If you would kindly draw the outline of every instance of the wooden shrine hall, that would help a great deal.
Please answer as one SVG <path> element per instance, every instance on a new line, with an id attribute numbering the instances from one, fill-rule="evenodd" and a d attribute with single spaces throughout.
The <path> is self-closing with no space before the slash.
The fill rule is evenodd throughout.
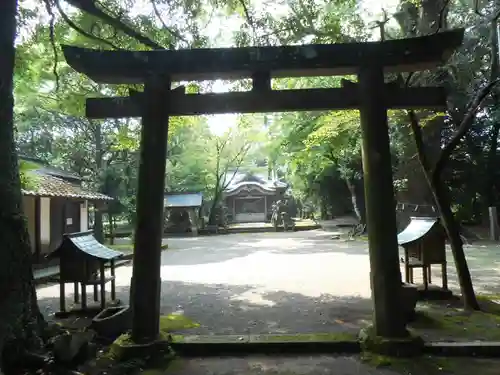
<path id="1" fill-rule="evenodd" d="M 145 84 L 142 92 L 130 90 L 128 96 L 106 98 L 96 92 L 96 98 L 87 98 L 86 115 L 90 118 L 142 117 L 142 124 L 132 289 L 142 291 L 132 296 L 131 306 L 133 310 L 132 339 L 136 342 L 151 342 L 157 339 L 159 332 L 161 243 L 167 140 L 170 116 L 179 116 L 226 113 L 244 113 L 355 109 L 360 110 L 367 219 L 369 230 L 370 264 L 385 276 L 373 284 L 372 295 L 382 310 L 374 310 L 376 335 L 388 337 L 404 337 L 407 333 L 402 313 L 391 308 L 398 305 L 401 288 L 396 218 L 387 117 L 387 110 L 391 108 L 417 109 L 422 108 L 444 110 L 446 106 L 446 91 L 441 87 L 402 87 L 396 82 L 386 82 L 385 73 L 397 74 L 432 69 L 444 63 L 462 43 L 464 30 L 459 29 L 421 37 L 380 42 L 264 47 L 224 48 L 183 50 L 123 51 L 95 50 L 70 46 L 62 46 L 66 60 L 71 67 L 98 83 L 121 84 Z M 273 90 L 271 84 L 273 77 L 342 76 L 357 76 L 357 80 L 337 88 Z M 252 90 L 247 92 L 192 94 L 186 93 L 182 85 L 173 82 L 252 79 Z"/>

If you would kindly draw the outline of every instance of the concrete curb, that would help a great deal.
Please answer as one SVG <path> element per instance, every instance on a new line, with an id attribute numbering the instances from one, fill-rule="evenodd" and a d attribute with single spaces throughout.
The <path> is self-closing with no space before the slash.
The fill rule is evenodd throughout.
<path id="1" fill-rule="evenodd" d="M 172 342 L 171 346 L 175 353 L 182 357 L 230 356 L 237 355 L 252 355 L 261 354 L 265 355 L 272 354 L 329 354 L 333 353 L 354 354 L 360 353 L 361 350 L 359 342 L 353 341 L 284 341 L 250 342 L 248 341 L 234 342 L 229 341 L 225 342 Z"/>
<path id="2" fill-rule="evenodd" d="M 357 354 L 363 352 L 359 341 L 354 339 L 334 340 L 319 340 L 283 339 L 283 335 L 251 335 L 247 336 L 229 335 L 209 335 L 179 336 L 174 335 L 170 344 L 173 350 L 181 357 L 228 356 L 236 355 L 277 354 Z M 477 357 L 500 358 L 500 342 L 475 341 L 473 342 L 428 342 L 424 344 L 421 354 L 452 357 Z M 263 336 L 268 338 L 259 339 Z"/>
<path id="3" fill-rule="evenodd" d="M 500 358 L 500 342 L 488 341 L 474 341 L 470 342 L 428 342 L 424 344 L 424 353 L 438 356 L 457 357 L 477 357 Z"/>
<path id="4" fill-rule="evenodd" d="M 277 232 L 273 227 L 262 227 L 248 228 L 242 227 L 244 228 L 228 228 L 227 233 L 227 234 L 246 233 L 262 233 L 279 232 L 283 232 L 283 228 L 279 228 Z M 289 231 L 291 232 L 306 231 L 312 230 L 319 229 L 322 227 L 319 225 L 308 225 L 306 226 L 299 226 L 295 227 L 293 231 Z"/>
<path id="5" fill-rule="evenodd" d="M 219 233 L 212 233 L 205 229 L 201 229 L 197 232 L 199 236 L 220 235 L 228 234 L 245 233 L 254 233 L 275 232 L 274 227 L 244 227 L 238 228 L 229 228 L 226 230 L 220 230 Z M 323 227 L 319 224 L 312 224 L 310 225 L 306 225 L 296 226 L 294 230 L 289 232 L 305 231 L 319 229 Z M 191 237 L 193 237 L 189 234 L 181 233 L 168 233 L 164 234 L 164 238 Z M 114 238 L 122 238 L 129 237 L 133 234 L 124 232 L 119 237 L 117 236 Z M 279 228 L 278 232 L 283 232 L 283 228 Z"/>
<path id="6" fill-rule="evenodd" d="M 273 334 L 251 334 L 249 335 L 190 335 L 182 336 L 172 335 L 170 344 L 173 350 L 180 356 L 190 357 L 205 356 L 221 356 L 244 355 L 267 354 L 311 354 L 316 353 L 323 354 L 336 353 L 355 354 L 360 352 L 361 348 L 357 339 L 348 337 L 342 338 L 328 337 L 322 339 L 318 337 L 325 334 L 307 334 L 301 335 L 283 334 L 279 335 Z"/>
<path id="7" fill-rule="evenodd" d="M 181 357 L 231 356 L 236 355 L 254 355 L 261 354 L 265 355 L 278 354 L 357 354 L 362 352 L 361 346 L 359 342 L 354 340 L 350 341 L 282 341 L 252 342 L 244 340 L 240 342 L 228 341 L 214 341 L 212 342 L 171 342 L 171 348 Z M 469 357 L 500 358 L 500 342 L 432 342 L 424 344 L 422 354 L 449 357 Z"/>

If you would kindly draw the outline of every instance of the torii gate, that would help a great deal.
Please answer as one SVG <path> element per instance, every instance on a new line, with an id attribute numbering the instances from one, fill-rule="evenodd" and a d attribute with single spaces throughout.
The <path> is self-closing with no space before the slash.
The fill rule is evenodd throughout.
<path id="1" fill-rule="evenodd" d="M 142 117 L 136 233 L 135 237 L 132 290 L 141 291 L 130 296 L 133 315 L 132 339 L 136 342 L 150 342 L 158 339 L 161 281 L 160 274 L 164 181 L 169 117 L 188 115 L 346 109 L 359 109 L 361 114 L 362 146 L 372 288 L 372 297 L 375 303 L 374 320 L 377 336 L 402 337 L 407 334 L 401 312 L 396 309 L 400 297 L 401 279 L 398 251 L 395 207 L 387 117 L 387 108 L 421 108 L 446 109 L 446 95 L 443 88 L 404 88 L 384 81 L 384 73 L 414 72 L 433 68 L 445 62 L 462 43 L 464 30 L 460 29 L 422 37 L 379 42 L 315 45 L 178 50 L 132 51 L 106 51 L 62 46 L 68 65 L 99 83 L 122 84 L 145 84 L 144 93 L 130 92 L 130 96 L 113 98 L 88 98 L 86 104 L 86 115 L 90 118 Z M 330 76 L 335 75 L 357 75 L 359 83 L 337 88 L 321 89 L 271 90 L 271 78 L 283 77 Z M 252 78 L 254 88 L 249 92 L 185 94 L 183 86 L 171 90 L 171 82 L 197 80 L 237 79 Z"/>

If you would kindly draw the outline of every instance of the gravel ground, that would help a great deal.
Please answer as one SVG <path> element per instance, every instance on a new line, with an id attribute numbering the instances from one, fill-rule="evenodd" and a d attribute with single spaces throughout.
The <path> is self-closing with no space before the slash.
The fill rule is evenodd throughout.
<path id="1" fill-rule="evenodd" d="M 200 323 L 201 327 L 185 333 L 199 334 L 321 333 L 356 332 L 371 318 L 371 307 L 369 283 L 369 261 L 366 241 L 345 242 L 331 239 L 332 233 L 317 230 L 305 232 L 241 234 L 167 239 L 169 250 L 162 252 L 162 282 L 161 303 L 162 313 L 180 312 Z M 285 357 L 268 357 L 183 359 L 165 371 L 165 375 L 231 374 L 242 375 L 348 375 L 435 374 L 427 370 L 396 371 L 386 368 L 376 369 L 361 362 L 358 357 L 331 356 Z M 466 248 L 469 264 L 477 292 L 500 293 L 500 245 L 483 246 L 475 245 Z M 41 311 L 49 317 L 58 309 L 58 285 L 41 286 L 37 289 Z M 117 268 L 117 297 L 127 304 L 132 266 Z M 449 254 L 449 283 L 452 290 L 458 288 L 453 262 Z M 438 366 L 436 374 L 468 374 L 470 369 L 465 372 L 441 370 Z M 71 285 L 67 285 L 67 304 L 72 302 Z M 432 282 L 439 283 L 440 275 L 437 268 Z M 482 366 L 491 369 L 491 362 Z"/>
<path id="2" fill-rule="evenodd" d="M 190 331 L 194 334 L 234 334 L 336 332 L 357 332 L 371 316 L 371 307 L 369 283 L 369 261 L 366 241 L 351 241 L 331 240 L 331 233 L 319 230 L 289 233 L 252 233 L 167 239 L 170 249 L 162 253 L 161 275 L 163 280 L 161 298 L 162 313 L 182 312 L 187 316 L 201 324 L 201 328 Z M 499 293 L 500 289 L 500 245 L 479 246 L 475 245 L 466 247 L 467 256 L 477 292 Z M 38 295 L 42 311 L 49 316 L 58 309 L 58 285 L 38 287 Z M 132 270 L 132 266 L 124 266 L 117 269 L 117 297 L 128 303 L 129 286 Z M 459 290 L 451 254 L 449 254 L 449 284 L 452 289 Z M 440 271 L 436 266 L 433 282 L 440 283 Z M 69 304 L 73 295 L 67 294 Z M 67 291 L 72 291 L 72 287 L 68 284 Z"/>
<path id="3" fill-rule="evenodd" d="M 194 334 L 235 334 L 331 332 L 358 331 L 363 322 L 371 316 L 371 306 L 368 276 L 369 270 L 366 243 L 342 242 L 332 240 L 329 233 L 318 231 L 286 233 L 233 234 L 220 236 L 177 238 L 168 239 L 169 250 L 162 253 L 162 313 L 181 312 L 202 325 L 192 332 Z M 42 311 L 49 316 L 58 309 L 58 285 L 38 287 L 38 295 Z M 118 298 L 127 303 L 132 266 L 126 266 L 116 269 Z M 70 304 L 72 295 L 68 294 L 67 299 Z M 68 293 L 73 289 L 69 284 L 67 288 Z M 91 287 L 88 291 L 90 300 Z"/>

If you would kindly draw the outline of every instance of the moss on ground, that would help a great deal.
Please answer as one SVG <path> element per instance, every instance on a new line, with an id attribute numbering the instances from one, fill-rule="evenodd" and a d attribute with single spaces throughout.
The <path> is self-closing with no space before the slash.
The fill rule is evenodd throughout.
<path id="1" fill-rule="evenodd" d="M 153 363 L 148 365 L 147 368 L 144 368 L 136 372 L 135 375 L 157 375 L 174 374 L 178 370 L 182 368 L 184 364 L 183 360 L 179 358 L 174 358 L 176 359 L 171 360 L 167 363 L 162 364 L 161 362 Z"/>
<path id="2" fill-rule="evenodd" d="M 434 303 L 430 302 L 419 305 L 416 316 L 416 320 L 409 325 L 415 333 L 421 335 L 428 340 L 458 340 L 462 341 L 467 340 L 487 340 L 496 341 L 500 340 L 500 305 L 494 302 L 497 296 L 478 295 L 478 299 L 480 303 L 482 311 L 466 311 L 457 303 L 449 303 L 446 305 L 442 303 Z"/>
<path id="3" fill-rule="evenodd" d="M 425 355 L 413 358 L 398 358 L 368 353 L 361 354 L 361 360 L 367 364 L 377 368 L 387 368 L 395 372 L 405 375 L 445 375 L 449 374 L 458 375 L 469 375 L 473 373 L 477 373 L 483 375 L 497 375 L 500 364 L 500 360 L 494 359 L 467 358 L 447 357 L 437 357 Z"/>
<path id="4" fill-rule="evenodd" d="M 410 358 L 405 358 L 393 357 L 369 353 L 363 353 L 361 356 L 361 360 L 365 363 L 377 368 L 386 367 L 394 371 L 402 374 L 423 375 L 433 375 L 445 373 L 453 368 L 450 364 L 448 358 L 425 356 Z"/>
<path id="5" fill-rule="evenodd" d="M 196 328 L 200 326 L 198 323 L 185 316 L 181 314 L 171 314 L 169 315 L 160 316 L 160 338 L 167 339 L 170 332 L 188 329 Z M 121 346 L 133 345 L 134 343 L 131 338 L 130 333 L 126 333 L 121 335 L 114 341 L 112 345 Z M 177 335 L 181 338 L 183 336 Z"/>
<path id="6" fill-rule="evenodd" d="M 405 337 L 397 338 L 391 338 L 389 339 L 385 337 L 377 336 L 372 325 L 361 330 L 359 334 L 359 339 L 362 352 L 375 353 L 384 356 L 386 355 L 406 358 L 407 357 L 413 357 L 421 355 L 424 343 L 421 337 L 417 335 L 412 331 L 408 330 Z"/>
<path id="7" fill-rule="evenodd" d="M 160 331 L 164 333 L 169 333 L 174 331 L 178 331 L 188 329 L 199 328 L 200 324 L 181 314 L 169 314 L 171 315 L 160 316 Z"/>
<path id="8" fill-rule="evenodd" d="M 199 323 L 195 322 L 192 320 L 181 314 L 169 314 L 171 315 L 160 316 L 160 341 L 164 341 L 173 340 L 170 332 L 199 327 Z M 112 358 L 121 358 L 123 353 L 123 348 L 132 346 L 135 344 L 132 339 L 130 333 L 126 333 L 119 336 L 111 345 L 108 351 L 104 355 L 105 357 Z M 175 336 L 178 342 L 182 336 Z"/>

